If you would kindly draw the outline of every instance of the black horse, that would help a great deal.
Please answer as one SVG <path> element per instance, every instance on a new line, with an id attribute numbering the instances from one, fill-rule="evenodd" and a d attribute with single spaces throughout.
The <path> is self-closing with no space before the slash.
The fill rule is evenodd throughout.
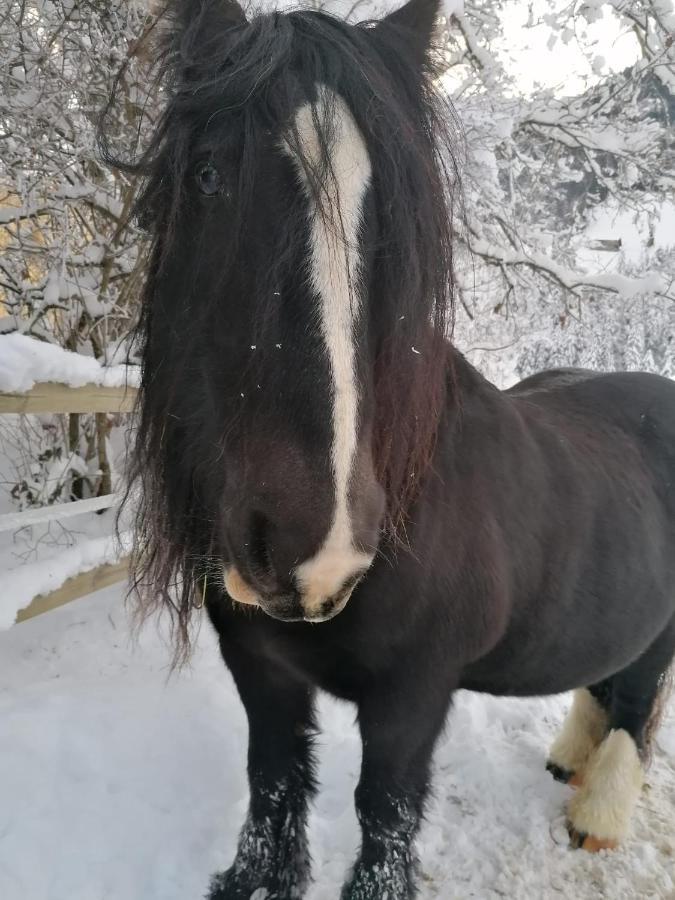
<path id="1" fill-rule="evenodd" d="M 579 785 L 567 812 L 573 843 L 591 849 L 611 846 L 624 837 L 637 796 L 660 693 L 675 650 L 675 384 L 641 373 L 545 372 L 503 392 L 487 382 L 447 340 L 453 300 L 453 197 L 457 197 L 452 112 L 436 88 L 431 42 L 439 0 L 414 0 L 379 23 L 351 25 L 319 12 L 274 13 L 248 21 L 234 0 L 174 0 L 161 56 L 167 104 L 153 140 L 134 168 L 147 177 L 138 208 L 154 236 L 141 324 L 143 371 L 134 473 L 142 488 L 134 576 L 144 614 L 162 605 L 173 611 L 180 655 L 188 652 L 191 610 L 205 603 L 249 718 L 250 807 L 232 867 L 210 884 L 211 900 L 300 898 L 311 878 L 305 819 L 315 784 L 312 753 L 317 687 L 355 703 L 363 742 L 362 769 L 355 800 L 362 832 L 361 852 L 342 894 L 343 900 L 399 900 L 415 895 L 414 843 L 427 793 L 432 753 L 457 688 L 522 696 L 577 690 L 570 716 L 548 759 L 553 775 Z"/>

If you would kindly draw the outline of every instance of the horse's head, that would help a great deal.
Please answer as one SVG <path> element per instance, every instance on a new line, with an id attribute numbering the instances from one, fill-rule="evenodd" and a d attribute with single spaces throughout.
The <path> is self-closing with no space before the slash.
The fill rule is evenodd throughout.
<path id="1" fill-rule="evenodd" d="M 177 578 L 183 585 L 179 611 L 184 617 L 203 573 L 218 570 L 232 599 L 258 605 L 276 619 L 322 621 L 338 614 L 373 561 L 384 530 L 403 514 L 430 456 L 444 392 L 446 368 L 441 342 L 451 291 L 451 237 L 446 166 L 450 163 L 448 120 L 435 92 L 428 50 L 439 0 L 414 0 L 380 23 L 354 26 L 315 11 L 264 15 L 249 22 L 233 0 L 174 3 L 165 59 L 166 110 L 140 166 L 148 177 L 138 208 L 155 237 L 141 323 L 144 363 L 135 469 L 143 484 L 138 562 L 147 587 L 165 589 Z"/>

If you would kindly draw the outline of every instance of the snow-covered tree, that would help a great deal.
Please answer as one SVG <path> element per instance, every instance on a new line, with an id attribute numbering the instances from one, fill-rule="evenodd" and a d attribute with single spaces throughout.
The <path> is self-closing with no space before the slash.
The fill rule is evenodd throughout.
<path id="1" fill-rule="evenodd" d="M 669 0 L 625 0 L 529 3 L 515 46 L 507 44 L 506 26 L 524 3 L 502 2 L 470 2 L 450 20 L 447 82 L 465 126 L 466 245 L 470 252 L 462 269 L 462 304 L 466 317 L 460 320 L 460 335 L 470 344 L 499 349 L 499 354 L 476 353 L 479 361 L 501 380 L 552 365 L 593 365 L 604 368 L 648 368 L 675 375 L 672 340 L 675 333 L 675 147 L 673 124 L 675 113 L 675 17 Z M 541 72 L 523 72 L 523 56 L 529 42 L 544 46 L 537 59 Z M 609 66 L 605 56 L 620 39 L 625 64 Z"/>
<path id="2" fill-rule="evenodd" d="M 151 113 L 133 52 L 149 21 L 145 4 L 131 0 L 4 0 L 0 5 L 0 296 L 0 332 L 18 331 L 110 363 L 126 353 L 125 340 L 135 316 L 143 260 L 141 234 L 128 216 L 137 188 L 132 180 L 101 165 L 96 151 L 96 124 L 114 78 L 119 75 L 124 102 L 114 110 L 116 128 L 132 136 Z M 47 490 L 17 491 L 22 503 L 41 503 L 82 495 L 84 489 L 82 456 L 96 476 L 89 480 L 96 491 L 108 492 L 111 488 L 106 450 L 110 419 L 102 414 L 92 417 L 73 415 L 58 427 L 49 422 L 38 442 L 32 428 L 34 456 L 53 461 L 70 460 L 70 469 Z M 30 481 L 30 474 L 21 472 L 17 486 Z"/>
<path id="3" fill-rule="evenodd" d="M 96 122 L 113 80 L 141 34 L 148 17 L 143 4 L 125 0 L 5 0 L 0 21 L 0 57 L 4 62 L 0 93 L 0 223 L 2 227 L 1 295 L 5 314 L 0 320 L 1 331 L 18 330 L 109 361 L 133 317 L 140 266 L 139 235 L 128 218 L 136 186 L 129 179 L 102 166 L 96 154 Z M 127 66 L 122 72 L 124 104 L 115 111 L 120 126 L 134 135 L 146 98 L 135 76 L 137 66 Z"/>

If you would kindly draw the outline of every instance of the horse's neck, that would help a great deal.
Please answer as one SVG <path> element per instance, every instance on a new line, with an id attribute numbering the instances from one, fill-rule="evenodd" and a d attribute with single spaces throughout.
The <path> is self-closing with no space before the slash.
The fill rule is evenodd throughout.
<path id="1" fill-rule="evenodd" d="M 493 397 L 500 392 L 484 375 L 469 362 L 461 352 L 452 345 L 448 344 L 448 380 L 449 386 L 447 402 L 451 408 L 462 405 L 462 401 L 481 394 L 488 394 Z"/>

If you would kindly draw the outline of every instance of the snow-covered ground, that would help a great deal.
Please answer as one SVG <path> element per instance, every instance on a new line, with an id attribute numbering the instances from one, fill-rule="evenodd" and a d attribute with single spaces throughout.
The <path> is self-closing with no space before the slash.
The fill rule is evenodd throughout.
<path id="1" fill-rule="evenodd" d="M 244 779 L 246 722 L 230 679 L 218 657 L 214 637 L 205 622 L 190 671 L 168 677 L 168 651 L 153 627 L 145 631 L 136 647 L 131 642 L 119 585 L 0 634 L 0 899 L 5 900 L 199 900 L 211 873 L 229 863 L 248 797 Z M 593 855 L 567 849 L 563 823 L 564 803 L 571 790 L 554 782 L 544 770 L 546 749 L 563 718 L 569 697 L 522 701 L 460 694 L 436 756 L 435 793 L 420 841 L 423 900 L 585 898 L 675 898 L 675 710 L 672 704 L 658 743 L 630 841 L 619 852 Z M 308 900 L 334 900 L 357 846 L 358 832 L 352 802 L 360 751 L 351 707 L 322 699 L 321 790 L 310 824 L 315 878 Z"/>

